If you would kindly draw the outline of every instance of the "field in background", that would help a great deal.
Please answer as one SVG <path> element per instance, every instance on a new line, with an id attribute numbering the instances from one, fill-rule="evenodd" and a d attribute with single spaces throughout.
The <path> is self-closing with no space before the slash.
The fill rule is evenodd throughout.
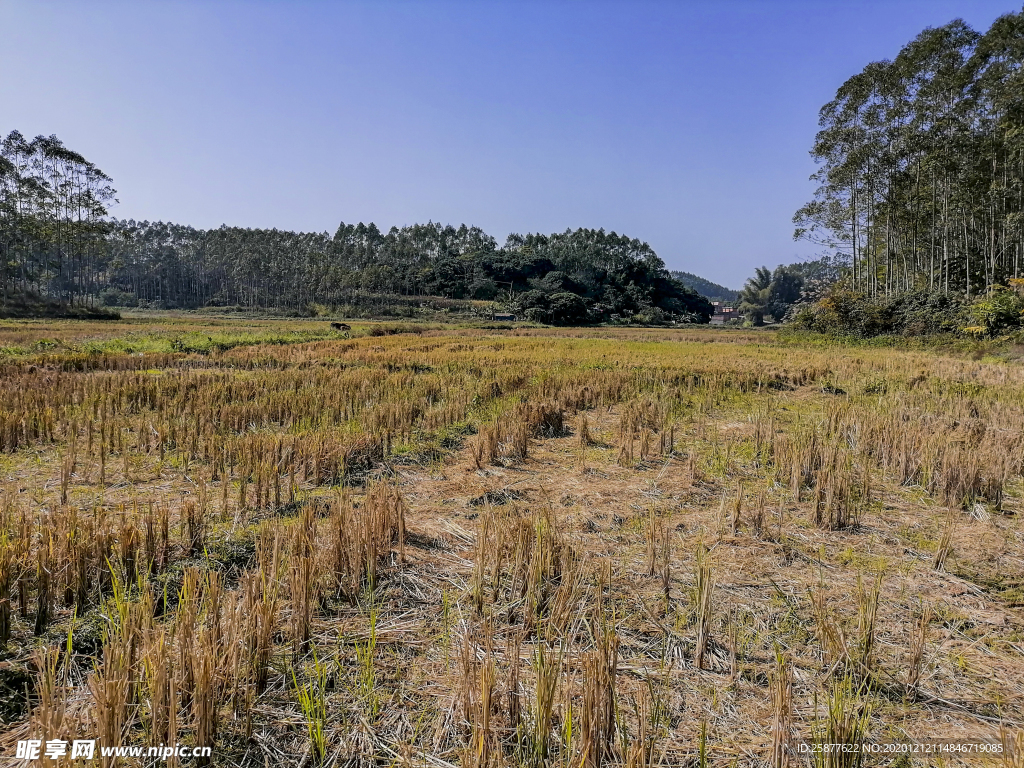
<path id="1" fill-rule="evenodd" d="M 921 351 L 781 343 L 773 333 L 688 329 L 533 329 L 357 324 L 342 336 L 324 321 L 224 319 L 180 314 L 138 316 L 119 322 L 0 322 L 0 723 L 0 757 L 13 756 L 18 739 L 99 738 L 103 744 L 212 744 L 214 765 L 543 765 L 774 764 L 814 764 L 799 743 L 983 738 L 1024 747 L 1024 534 L 1021 523 L 1024 458 L 1024 368 Z M 978 765 L 978 755 L 944 754 L 944 765 Z M 896 765 L 927 764 L 920 757 L 871 761 Z"/>

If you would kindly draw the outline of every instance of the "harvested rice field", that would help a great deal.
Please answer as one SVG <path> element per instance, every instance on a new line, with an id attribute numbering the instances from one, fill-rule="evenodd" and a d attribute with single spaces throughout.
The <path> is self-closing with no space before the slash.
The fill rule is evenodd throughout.
<path id="1" fill-rule="evenodd" d="M 61 757 L 46 764 L 276 766 L 694 766 L 1017 765 L 1024 761 L 1024 369 L 1017 363 L 926 351 L 803 344 L 763 332 L 595 328 L 571 330 L 360 324 L 341 334 L 322 322 L 166 317 L 108 323 L 8 322 L 0 327 L 0 757 L 13 763 L 17 741 L 90 739 L 100 746 L 138 746 L 142 756 Z M 210 746 L 209 756 L 146 756 L 167 745 Z"/>

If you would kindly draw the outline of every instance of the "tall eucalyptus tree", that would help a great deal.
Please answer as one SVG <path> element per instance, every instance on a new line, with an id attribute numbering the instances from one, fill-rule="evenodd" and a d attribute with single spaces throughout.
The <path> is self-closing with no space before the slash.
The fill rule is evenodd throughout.
<path id="1" fill-rule="evenodd" d="M 3 260 L 4 295 L 15 290 L 32 290 L 70 301 L 94 294 L 106 249 L 105 245 L 108 232 L 107 209 L 115 194 L 110 178 L 92 163 L 68 148 L 55 135 L 28 140 L 16 130 L 0 141 L 0 256 Z"/>
<path id="2" fill-rule="evenodd" d="M 813 178 L 819 185 L 813 200 L 795 213 L 796 236 L 811 239 L 847 257 L 854 284 L 869 295 L 889 295 L 910 290 L 937 290 L 971 297 L 1022 274 L 1022 147 L 1024 131 L 1024 13 L 1003 15 L 982 35 L 960 20 L 924 32 L 905 46 L 892 61 L 874 62 L 845 82 L 820 112 L 818 133 L 811 153 L 820 166 Z"/>

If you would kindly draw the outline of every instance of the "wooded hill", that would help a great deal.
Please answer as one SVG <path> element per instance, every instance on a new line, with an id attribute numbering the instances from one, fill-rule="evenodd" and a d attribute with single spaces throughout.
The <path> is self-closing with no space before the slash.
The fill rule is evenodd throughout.
<path id="1" fill-rule="evenodd" d="M 109 284 L 141 301 L 159 301 L 168 306 L 230 305 L 301 308 L 313 304 L 336 306 L 351 302 L 355 294 L 424 296 L 495 301 L 536 321 L 567 324 L 638 315 L 645 321 L 700 321 L 710 315 L 710 303 L 669 276 L 663 263 L 647 243 L 611 232 L 583 229 L 550 235 L 510 235 L 502 246 L 479 228 L 426 223 L 381 232 L 374 224 L 341 224 L 333 237 L 325 233 L 301 233 L 228 227 L 204 231 L 172 224 L 116 221 Z"/>

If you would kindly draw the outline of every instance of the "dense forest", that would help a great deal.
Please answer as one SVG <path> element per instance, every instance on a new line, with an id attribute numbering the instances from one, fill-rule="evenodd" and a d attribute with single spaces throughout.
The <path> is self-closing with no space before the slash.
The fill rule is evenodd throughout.
<path id="1" fill-rule="evenodd" d="M 502 246 L 478 227 L 443 225 L 431 222 L 381 232 L 374 224 L 341 224 L 334 235 L 232 227 L 204 230 L 174 223 L 125 221 L 109 218 L 107 208 L 115 194 L 108 176 L 52 136 L 28 140 L 14 131 L 0 143 L 0 251 L 4 297 L 28 291 L 69 302 L 172 308 L 222 306 L 303 311 L 358 305 L 362 296 L 392 296 L 395 303 L 411 306 L 409 298 L 426 296 L 493 301 L 534 321 L 567 324 L 626 319 L 649 323 L 706 322 L 712 310 L 709 301 L 671 276 L 649 244 L 610 231 L 582 229 L 554 234 L 510 235 Z"/>
<path id="2" fill-rule="evenodd" d="M 229 305 L 301 308 L 312 304 L 335 306 L 351 303 L 355 294 L 424 296 L 495 301 L 540 322 L 571 323 L 639 315 L 655 322 L 667 319 L 697 321 L 711 313 L 709 302 L 670 277 L 658 255 L 644 242 L 601 230 L 581 229 L 553 235 L 510 235 L 502 246 L 479 228 L 428 223 L 392 229 L 384 235 L 374 224 L 341 224 L 334 235 L 225 227 L 206 231 L 171 224 L 115 221 L 109 284 L 130 299 L 161 302 L 165 306 Z"/>
<path id="3" fill-rule="evenodd" d="M 822 108 L 812 155 L 821 166 L 814 178 L 820 184 L 814 199 L 794 215 L 797 237 L 811 238 L 843 253 L 850 265 L 849 286 L 870 297 L 891 296 L 910 291 L 940 292 L 970 299 L 1022 275 L 1024 261 L 1024 12 L 1002 16 L 983 35 L 959 20 L 942 27 L 926 29 L 892 60 L 871 63 L 841 86 L 835 98 Z"/>

